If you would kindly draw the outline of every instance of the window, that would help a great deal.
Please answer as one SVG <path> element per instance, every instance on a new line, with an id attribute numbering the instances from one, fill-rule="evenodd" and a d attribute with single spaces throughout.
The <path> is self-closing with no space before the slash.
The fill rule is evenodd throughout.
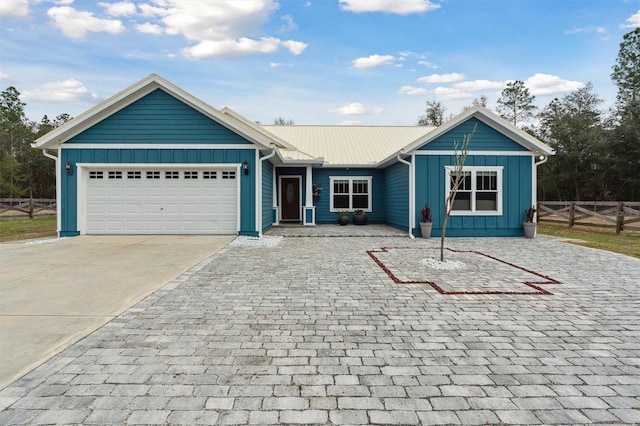
<path id="1" fill-rule="evenodd" d="M 127 178 L 130 179 L 141 179 L 141 171 L 128 171 L 127 174 Z"/>
<path id="2" fill-rule="evenodd" d="M 146 178 L 149 179 L 160 179 L 160 171 L 147 171 L 146 174 Z"/>
<path id="3" fill-rule="evenodd" d="M 179 179 L 179 171 L 165 171 L 165 179 Z"/>
<path id="4" fill-rule="evenodd" d="M 234 179 L 236 178 L 235 174 L 236 175 L 235 171 L 222 171 L 222 179 Z"/>
<path id="5" fill-rule="evenodd" d="M 90 171 L 89 176 L 90 179 L 103 179 L 103 172 L 101 171 Z"/>
<path id="6" fill-rule="evenodd" d="M 203 179 L 216 179 L 216 171 L 203 171 Z"/>
<path id="7" fill-rule="evenodd" d="M 498 166 L 494 167 L 488 166 L 472 166 L 463 168 L 463 178 L 453 203 L 451 215 L 502 215 L 502 175 L 503 167 Z M 454 184 L 455 179 L 454 166 L 445 166 L 447 176 L 445 194 L 449 194 Z"/>
<path id="8" fill-rule="evenodd" d="M 108 174 L 108 178 L 111 179 L 122 179 L 123 175 L 122 171 L 109 171 Z"/>
<path id="9" fill-rule="evenodd" d="M 331 196 L 330 197 L 330 211 L 345 210 L 351 210 L 361 209 L 370 213 L 372 204 L 371 198 L 372 177 L 359 177 L 330 177 Z"/>
<path id="10" fill-rule="evenodd" d="M 198 171 L 185 171 L 184 174 L 184 178 L 187 179 L 197 179 L 198 177 Z"/>

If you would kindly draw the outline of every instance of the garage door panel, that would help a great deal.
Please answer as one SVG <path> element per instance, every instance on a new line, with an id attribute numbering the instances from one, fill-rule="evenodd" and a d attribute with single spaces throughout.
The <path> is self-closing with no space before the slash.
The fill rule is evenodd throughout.
<path id="1" fill-rule="evenodd" d="M 237 181 L 233 179 L 212 178 L 221 176 L 234 177 L 236 173 L 232 170 L 187 171 L 172 170 L 169 168 L 158 167 L 150 171 L 111 171 L 106 169 L 99 171 L 91 171 L 86 188 L 86 215 L 87 233 L 100 234 L 145 234 L 180 234 L 217 233 L 232 234 L 237 232 Z"/>

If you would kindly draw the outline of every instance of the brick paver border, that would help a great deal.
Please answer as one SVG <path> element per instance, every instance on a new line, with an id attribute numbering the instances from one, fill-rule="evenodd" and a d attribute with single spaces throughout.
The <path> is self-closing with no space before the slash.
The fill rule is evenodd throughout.
<path id="1" fill-rule="evenodd" d="M 426 284 L 430 286 L 441 294 L 446 295 L 552 295 L 553 293 L 540 287 L 541 285 L 554 284 L 561 284 L 561 282 L 548 276 L 542 274 L 514 264 L 490 255 L 478 251 L 468 250 L 458 250 L 446 248 L 446 250 L 457 253 L 473 253 L 504 264 L 541 278 L 541 280 L 531 281 L 524 281 L 523 284 L 535 290 L 533 291 L 447 291 L 434 282 L 425 280 L 402 280 L 395 275 L 375 253 L 387 253 L 391 250 L 416 250 L 416 248 L 406 247 L 382 247 L 379 249 L 368 250 L 367 253 L 376 263 L 390 278 L 395 284 Z"/>

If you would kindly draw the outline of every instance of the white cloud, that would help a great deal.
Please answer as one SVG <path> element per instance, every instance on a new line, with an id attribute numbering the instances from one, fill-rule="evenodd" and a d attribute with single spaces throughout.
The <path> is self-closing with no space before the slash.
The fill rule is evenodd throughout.
<path id="1" fill-rule="evenodd" d="M 421 96 L 426 95 L 428 94 L 428 90 L 423 88 L 419 88 L 406 85 L 402 86 L 397 93 L 412 96 L 416 96 L 420 95 Z"/>
<path id="2" fill-rule="evenodd" d="M 138 6 L 142 13 L 142 16 L 147 17 L 156 17 L 161 16 L 159 17 L 165 16 L 169 14 L 169 9 L 151 5 L 152 4 L 141 4 Z"/>
<path id="3" fill-rule="evenodd" d="M 576 90 L 584 86 L 584 83 L 577 81 L 565 80 L 557 76 L 539 73 L 537 73 L 524 81 L 525 85 L 529 90 L 531 94 L 536 96 L 541 95 L 548 95 L 563 92 L 567 92 Z"/>
<path id="4" fill-rule="evenodd" d="M 141 24 L 135 25 L 136 30 L 142 33 L 158 35 L 163 33 L 163 29 L 159 25 L 148 22 Z"/>
<path id="5" fill-rule="evenodd" d="M 460 82 L 453 84 L 453 87 L 460 90 L 475 91 L 489 90 L 496 89 L 503 89 L 505 86 L 505 82 L 492 81 L 486 80 L 476 80 L 472 81 L 468 81 Z"/>
<path id="6" fill-rule="evenodd" d="M 309 46 L 305 43 L 292 40 L 287 40 L 280 43 L 284 46 L 294 55 L 298 55 L 302 54 L 304 50 Z"/>
<path id="7" fill-rule="evenodd" d="M 352 102 L 338 108 L 329 110 L 331 112 L 337 113 L 343 116 L 361 115 L 368 114 L 378 114 L 382 112 L 384 108 L 378 107 L 373 107 L 367 108 L 359 102 Z"/>
<path id="8" fill-rule="evenodd" d="M 440 68 L 437 65 L 427 61 L 419 61 L 418 64 L 423 66 L 427 68 L 434 69 Z"/>
<path id="9" fill-rule="evenodd" d="M 29 12 L 29 7 L 28 0 L 2 0 L 0 3 L 0 16 L 11 16 L 19 18 L 23 18 L 28 16 Z"/>
<path id="10" fill-rule="evenodd" d="M 194 46 L 184 49 L 183 52 L 188 57 L 198 58 L 220 56 L 228 57 L 259 53 L 271 53 L 276 51 L 280 43 L 279 39 L 271 38 L 264 38 L 260 40 L 255 40 L 247 38 L 241 38 L 237 40 L 230 39 L 222 40 L 206 40 L 201 42 Z"/>
<path id="11" fill-rule="evenodd" d="M 297 55 L 301 54 L 307 46 L 305 43 L 293 41 L 282 41 L 276 38 L 271 37 L 267 37 L 256 40 L 244 37 L 237 40 L 228 39 L 224 40 L 205 40 L 191 47 L 186 48 L 182 51 L 186 56 L 194 58 L 215 57 L 231 57 L 258 53 L 265 54 L 275 52 L 281 46 L 286 47 L 292 54 Z"/>
<path id="12" fill-rule="evenodd" d="M 9 79 L 9 75 L 5 73 L 0 71 L 0 80 L 5 80 Z"/>
<path id="13" fill-rule="evenodd" d="M 460 81 L 465 79 L 465 75 L 458 73 L 448 73 L 446 74 L 434 74 L 427 76 L 422 77 L 418 79 L 418 81 L 427 84 L 441 84 L 452 83 Z"/>
<path id="14" fill-rule="evenodd" d="M 121 2 L 111 3 L 106 3 L 100 2 L 99 5 L 105 8 L 108 15 L 116 17 L 123 16 L 130 16 L 136 14 L 136 4 L 126 1 Z"/>
<path id="15" fill-rule="evenodd" d="M 437 87 L 434 91 L 435 95 L 439 98 L 445 100 L 460 100 L 469 99 L 474 96 L 470 94 L 457 89 L 444 87 Z"/>
<path id="16" fill-rule="evenodd" d="M 292 67 L 293 66 L 292 64 L 282 63 L 272 62 L 269 64 L 271 68 Z"/>
<path id="17" fill-rule="evenodd" d="M 68 79 L 63 81 L 48 83 L 44 84 L 38 88 L 24 91 L 23 96 L 24 100 L 31 101 L 36 101 L 62 103 L 69 103 L 86 101 L 87 102 L 95 102 L 98 98 L 96 93 L 92 92 L 80 82 L 74 79 Z"/>
<path id="18" fill-rule="evenodd" d="M 228 1 L 224 0 L 151 0 L 151 3 L 139 5 L 142 15 L 150 19 L 152 23 L 162 26 L 165 33 L 172 35 L 181 35 L 195 44 L 182 50 L 185 56 L 196 58 L 219 56 L 235 56 L 262 53 L 273 53 L 281 47 L 287 48 L 294 55 L 300 55 L 308 45 L 302 42 L 293 40 L 283 40 L 273 37 L 258 37 L 260 27 L 269 20 L 279 6 L 275 0 Z M 290 16 L 286 15 L 282 18 L 287 22 L 285 29 L 293 29 L 295 24 Z"/>
<path id="19" fill-rule="evenodd" d="M 368 12 L 381 12 L 392 13 L 402 15 L 406 15 L 414 13 L 423 13 L 440 8 L 440 5 L 432 3 L 428 0 L 339 0 L 340 7 L 341 9 L 357 13 Z"/>
<path id="20" fill-rule="evenodd" d="M 368 57 L 364 57 L 356 59 L 352 62 L 354 67 L 360 69 L 365 69 L 372 68 L 388 64 L 394 60 L 394 56 L 388 55 L 379 55 L 375 54 Z"/>
<path id="21" fill-rule="evenodd" d="M 87 32 L 106 32 L 113 35 L 119 34 L 125 30 L 122 22 L 118 20 L 102 19 L 94 17 L 91 12 L 79 11 L 67 6 L 55 7 L 48 10 L 47 15 L 52 19 L 54 26 L 61 30 L 64 35 L 70 38 L 77 39 L 81 39 L 85 37 Z"/>
<path id="22" fill-rule="evenodd" d="M 628 18 L 626 19 L 625 24 L 621 24 L 620 27 L 623 28 L 635 28 L 640 27 L 640 10 L 638 10 L 638 12 L 632 15 Z"/>
<path id="23" fill-rule="evenodd" d="M 281 17 L 281 20 L 285 21 L 285 23 L 279 30 L 280 33 L 284 32 L 297 29 L 298 27 L 293 18 L 291 15 L 285 15 Z"/>

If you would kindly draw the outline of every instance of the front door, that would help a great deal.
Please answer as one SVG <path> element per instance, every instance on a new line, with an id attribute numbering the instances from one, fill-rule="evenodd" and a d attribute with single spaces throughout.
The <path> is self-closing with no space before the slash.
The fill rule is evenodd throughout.
<path id="1" fill-rule="evenodd" d="M 281 196 L 281 205 L 282 221 L 300 221 L 300 177 L 282 177 L 280 186 Z"/>

